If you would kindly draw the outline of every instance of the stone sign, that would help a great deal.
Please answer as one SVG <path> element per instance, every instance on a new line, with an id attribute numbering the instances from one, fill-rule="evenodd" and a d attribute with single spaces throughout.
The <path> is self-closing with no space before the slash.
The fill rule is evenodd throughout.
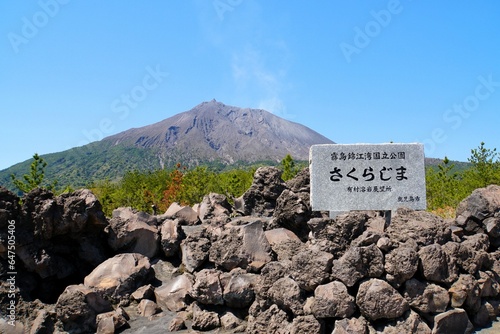
<path id="1" fill-rule="evenodd" d="M 311 205 L 314 211 L 384 210 L 394 210 L 400 207 L 406 207 L 418 210 L 426 210 L 426 192 L 423 144 L 414 143 L 408 144 L 336 144 L 314 145 L 310 148 Z"/>

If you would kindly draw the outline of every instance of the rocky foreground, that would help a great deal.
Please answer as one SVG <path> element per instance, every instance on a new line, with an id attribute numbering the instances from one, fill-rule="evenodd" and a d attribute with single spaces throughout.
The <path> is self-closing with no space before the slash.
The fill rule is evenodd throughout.
<path id="1" fill-rule="evenodd" d="M 330 219 L 327 213 L 311 212 L 309 202 L 309 173 L 307 169 L 286 183 L 282 181 L 280 171 L 271 167 L 257 169 L 252 187 L 231 206 L 223 195 L 210 194 L 198 205 L 191 207 L 174 204 L 163 215 L 152 215 L 127 208 L 118 208 L 109 219 L 105 217 L 95 196 L 87 189 L 57 196 L 38 188 L 21 199 L 0 187 L 0 272 L 2 276 L 0 296 L 0 333 L 166 333 L 188 329 L 226 333 L 467 333 L 490 324 L 500 312 L 500 186 L 478 189 L 460 204 L 455 220 L 446 220 L 427 212 L 398 209 L 388 226 L 379 212 L 349 212 Z M 15 225 L 15 276 L 9 262 L 7 241 L 11 227 Z M 16 312 L 11 312 L 13 299 Z"/>

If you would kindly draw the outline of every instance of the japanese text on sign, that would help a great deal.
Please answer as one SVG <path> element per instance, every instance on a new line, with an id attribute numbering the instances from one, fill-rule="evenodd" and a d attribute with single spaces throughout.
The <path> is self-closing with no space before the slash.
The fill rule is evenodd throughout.
<path id="1" fill-rule="evenodd" d="M 356 173 L 356 168 L 352 167 L 346 176 L 358 182 L 360 177 L 365 181 L 372 181 L 376 179 L 373 167 L 366 167 L 361 175 Z M 393 171 L 393 167 L 387 167 L 383 166 L 377 173 L 379 180 L 384 181 L 390 181 L 393 176 L 391 172 Z M 407 168 L 403 166 L 394 169 L 396 173 L 395 178 L 396 180 L 400 181 L 408 179 L 405 175 Z M 330 180 L 336 182 L 340 181 L 343 176 L 341 173 L 343 171 L 339 168 L 334 166 L 334 170 L 329 172 L 331 173 Z"/>
<path id="2" fill-rule="evenodd" d="M 382 152 L 378 151 L 372 152 L 363 152 L 359 153 L 351 152 L 338 152 L 331 152 L 331 158 L 333 161 L 340 160 L 371 160 L 392 159 L 390 160 L 399 159 L 405 159 L 406 153 L 404 152 L 388 152 L 384 151 Z"/>
<path id="3" fill-rule="evenodd" d="M 346 211 L 351 210 L 390 210 L 405 206 L 415 209 L 425 209 L 426 204 L 423 144 L 362 144 L 344 145 L 334 144 L 332 145 L 313 145 L 310 150 L 311 202 L 314 210 Z"/>

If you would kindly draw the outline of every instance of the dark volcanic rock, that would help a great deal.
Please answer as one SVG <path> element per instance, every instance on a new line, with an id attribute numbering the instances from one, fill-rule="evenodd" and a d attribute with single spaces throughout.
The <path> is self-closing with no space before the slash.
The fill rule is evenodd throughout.
<path id="1" fill-rule="evenodd" d="M 419 262 L 419 269 L 424 278 L 430 281 L 440 283 L 447 283 L 449 284 L 453 282 L 457 279 L 458 272 L 458 268 L 456 264 L 456 260 L 448 255 L 439 244 L 433 244 L 428 246 L 422 247 L 418 253 L 420 259 Z"/>
<path id="2" fill-rule="evenodd" d="M 336 279 L 341 281 L 349 287 L 353 286 L 361 279 L 367 277 L 380 277 L 384 272 L 383 253 L 373 244 L 366 247 L 352 247 L 348 249 L 340 259 L 332 261 L 332 278 Z"/>
<path id="3" fill-rule="evenodd" d="M 242 332 L 246 329 L 246 325 L 244 325 L 242 320 L 235 316 L 232 312 L 228 311 L 224 314 L 225 315 L 220 316 L 221 327 L 226 330 L 234 330 L 234 332 Z"/>
<path id="4" fill-rule="evenodd" d="M 180 247 L 182 255 L 182 262 L 185 268 L 188 272 L 192 273 L 199 268 L 207 261 L 211 244 L 209 239 L 203 237 L 199 238 L 196 236 L 188 235 L 188 237 L 182 241 Z"/>
<path id="5" fill-rule="evenodd" d="M 271 307 L 255 316 L 250 316 L 248 322 L 247 333 L 269 333 L 284 334 L 289 333 L 289 328 L 290 324 L 286 312 L 280 309 L 277 305 L 273 304 Z"/>
<path id="6" fill-rule="evenodd" d="M 217 313 L 201 309 L 197 304 L 193 304 L 193 311 L 192 328 L 196 330 L 205 331 L 211 330 L 220 327 L 220 319 Z"/>
<path id="7" fill-rule="evenodd" d="M 155 256 L 159 252 L 160 246 L 160 239 L 158 230 L 156 226 L 156 218 L 144 212 L 138 212 L 129 208 L 119 208 L 113 211 L 113 215 L 108 229 L 109 237 L 108 242 L 112 249 L 117 252 L 138 253 L 151 258 Z"/>
<path id="8" fill-rule="evenodd" d="M 73 236 L 85 232 L 95 232 L 102 231 L 108 224 L 103 214 L 101 205 L 95 196 L 88 189 L 83 189 L 70 193 L 66 193 L 56 197 L 48 190 L 37 188 L 23 197 L 23 203 L 22 212 L 23 216 L 22 227 L 32 229 L 32 237 L 36 239 L 50 240 L 55 237 L 64 235 Z M 20 240 L 21 245 L 24 242 Z"/>
<path id="9" fill-rule="evenodd" d="M 486 250 L 489 245 L 488 237 L 484 234 L 478 234 L 470 237 L 461 243 L 449 242 L 441 247 L 453 261 L 455 261 L 460 271 L 474 275 L 484 267 L 486 267 L 489 260 Z M 479 239 L 483 245 L 483 246 L 476 243 Z"/>
<path id="10" fill-rule="evenodd" d="M 466 312 L 462 309 L 452 309 L 438 315 L 434 318 L 434 327 L 432 333 L 435 334 L 462 333 L 471 333 L 473 329 Z"/>
<path id="11" fill-rule="evenodd" d="M 411 279 L 406 282 L 404 286 L 404 296 L 414 310 L 423 313 L 438 313 L 443 312 L 447 309 L 450 299 L 447 290 L 435 284 L 431 284 L 414 279 Z"/>
<path id="12" fill-rule="evenodd" d="M 312 217 L 319 216 L 319 213 L 314 213 L 311 208 L 310 201 L 310 178 L 309 169 L 307 168 L 299 172 L 296 177 L 286 182 L 286 189 L 283 190 L 277 199 L 275 211 L 273 212 L 274 222 L 279 225 L 291 230 L 299 236 L 304 242 L 307 238 L 310 230 L 307 223 Z"/>
<path id="13" fill-rule="evenodd" d="M 275 223 L 286 228 L 291 230 L 299 236 L 303 240 L 307 240 L 309 229 L 307 223 L 311 216 L 311 210 L 309 200 L 309 193 L 295 193 L 289 190 L 285 189 L 281 194 L 276 201 L 276 207 L 273 215 Z"/>
<path id="14" fill-rule="evenodd" d="M 414 311 L 410 310 L 410 311 L 405 313 L 402 317 L 390 322 L 385 326 L 376 326 L 377 333 L 392 334 L 414 333 L 423 334 L 429 334 L 433 333 L 432 331 L 423 319 Z"/>
<path id="15" fill-rule="evenodd" d="M 334 330 L 332 334 L 367 334 L 367 321 L 362 317 L 360 318 L 346 318 L 335 321 L 335 326 Z"/>
<path id="16" fill-rule="evenodd" d="M 199 206 L 198 210 L 198 214 L 201 221 L 205 224 L 212 224 L 221 225 L 229 222 L 232 210 L 231 206 L 228 202 L 226 196 L 219 194 L 211 193 L 205 196 Z"/>
<path id="17" fill-rule="evenodd" d="M 298 284 L 301 288 L 307 291 L 314 291 L 318 285 L 325 283 L 329 278 L 332 267 L 333 255 L 329 253 L 315 250 L 306 249 L 293 256 L 290 269 L 291 270 L 290 274 L 292 277 Z"/>
<path id="18" fill-rule="evenodd" d="M 269 290 L 279 278 L 285 277 L 289 275 L 289 267 L 281 262 L 274 261 L 270 262 L 263 267 L 261 271 L 260 279 L 256 287 L 256 292 L 261 298 L 265 299 L 269 299 Z"/>
<path id="19" fill-rule="evenodd" d="M 243 195 L 235 200 L 235 208 L 240 212 L 246 215 L 269 217 L 273 216 L 273 212 L 276 206 L 276 201 L 285 188 L 285 183 L 281 178 L 282 171 L 274 167 L 261 167 L 255 172 L 252 186 Z"/>
<path id="20" fill-rule="evenodd" d="M 197 301 L 202 304 L 211 305 L 223 305 L 224 303 L 222 286 L 219 277 L 221 273 L 220 271 L 213 269 L 204 269 L 196 274 L 195 279 L 195 283 L 192 288 L 191 292 L 191 296 Z"/>
<path id="21" fill-rule="evenodd" d="M 197 212 L 192 208 L 188 206 L 182 206 L 175 202 L 172 203 L 164 214 L 158 217 L 160 219 L 164 217 L 171 220 L 176 220 L 181 225 L 196 225 L 200 223 L 200 220 Z"/>
<path id="22" fill-rule="evenodd" d="M 108 223 L 101 209 L 101 205 L 95 196 L 88 190 L 84 189 L 56 196 L 44 189 L 35 189 L 24 196 L 21 212 L 16 204 L 5 202 L 6 197 L 11 200 L 16 198 L 11 196 L 4 197 L 3 207 L 13 209 L 12 214 L 20 214 L 15 220 L 16 224 L 16 254 L 19 260 L 17 264 L 18 270 L 27 272 L 20 277 L 19 283 L 24 284 L 23 294 L 50 302 L 54 302 L 67 284 L 81 282 L 86 275 L 99 264 L 108 258 L 109 254 L 104 230 Z"/>
<path id="23" fill-rule="evenodd" d="M 348 213 L 339 215 L 335 219 L 325 218 L 313 218 L 308 221 L 308 225 L 311 231 L 308 243 L 322 250 L 334 254 L 334 258 L 339 258 L 347 249 L 353 241 L 363 233 L 368 217 L 365 213 L 359 212 L 350 212 Z"/>
<path id="24" fill-rule="evenodd" d="M 417 252 L 410 248 L 406 247 L 400 247 L 394 249 L 388 253 L 385 257 L 385 262 L 386 280 L 392 285 L 397 288 L 403 283 L 414 276 L 418 269 L 418 265 L 419 259 Z"/>
<path id="25" fill-rule="evenodd" d="M 473 325 L 485 327 L 500 314 L 500 243 L 497 223 L 500 213 L 496 200 L 497 188 L 491 187 L 475 192 L 465 203 L 457 221 L 445 221 L 430 213 L 399 209 L 390 225 L 375 211 L 349 212 L 332 219 L 308 211 L 309 176 L 306 169 L 295 179 L 285 183 L 280 179 L 280 171 L 274 168 L 259 169 L 242 211 L 233 211 L 223 195 L 211 194 L 195 209 L 173 204 L 164 215 L 154 216 L 121 208 L 108 227 L 110 244 L 120 253 L 109 259 L 108 237 L 103 230 L 107 224 L 96 198 L 88 190 L 57 197 L 45 190 L 37 190 L 25 196 L 22 207 L 17 204 L 18 198 L 0 189 L 0 216 L 16 220 L 16 251 L 19 261 L 18 287 L 10 287 L 8 281 L 0 284 L 0 307 L 6 308 L 11 290 L 16 292 L 19 330 L 34 333 L 53 332 L 88 333 L 129 332 L 124 327 L 131 326 L 130 332 L 177 330 L 213 330 L 230 333 L 387 333 L 469 333 Z M 40 291 L 52 297 L 53 306 L 30 300 L 41 295 Z M 0 261 L 5 274 L 5 242 L 0 249 L 4 257 Z M 75 281 L 86 285 L 69 285 L 61 295 L 62 288 Z M 126 253 L 133 249 L 149 255 L 151 259 L 139 253 Z M 61 290 L 50 288 L 61 283 Z M 246 209 L 251 216 L 241 216 Z"/>
<path id="26" fill-rule="evenodd" d="M 305 244 L 291 231 L 287 229 L 283 228 L 274 229 L 265 231 L 265 235 L 268 241 L 271 246 L 273 252 L 277 255 L 277 259 L 280 261 L 286 260 L 291 261 L 292 257 L 298 253 L 306 248 Z"/>
<path id="27" fill-rule="evenodd" d="M 245 220 L 235 218 L 230 225 L 229 223 L 217 241 L 212 244 L 209 257 L 210 261 L 223 268 L 229 271 L 237 267 L 243 268 L 249 271 L 258 271 L 267 263 L 271 261 L 271 247 L 268 242 L 263 229 L 263 224 L 259 219 Z"/>
<path id="28" fill-rule="evenodd" d="M 303 305 L 305 301 L 304 294 L 298 284 L 292 279 L 288 277 L 284 277 L 277 280 L 268 291 L 271 301 L 277 305 L 281 308 L 287 311 L 292 312 L 295 316 L 303 314 Z"/>
<path id="29" fill-rule="evenodd" d="M 456 221 L 458 225 L 464 227 L 467 232 L 475 232 L 473 228 L 474 225 L 479 223 L 489 217 L 493 217 L 496 213 L 500 211 L 500 186 L 496 185 L 491 185 L 487 187 L 474 190 L 472 194 L 461 202 L 458 207 L 456 214 L 457 216 Z"/>
<path id="30" fill-rule="evenodd" d="M 0 227 L 2 236 L 4 232 L 9 220 L 14 220 L 18 218 L 20 211 L 21 207 L 19 204 L 19 198 L 14 194 L 5 188 L 0 185 Z"/>
<path id="31" fill-rule="evenodd" d="M 483 222 L 483 224 L 487 233 L 489 237 L 496 241 L 495 244 L 498 248 L 498 240 L 500 237 L 500 215 L 499 213 L 495 213 L 495 217 L 490 217 L 486 218 Z"/>
<path id="32" fill-rule="evenodd" d="M 187 274 L 182 274 L 184 275 L 177 276 L 165 282 L 159 287 L 156 288 L 154 292 L 157 304 L 165 311 L 171 311 L 176 312 L 184 310 L 187 306 L 189 301 L 189 295 L 192 290 L 194 278 Z"/>
<path id="33" fill-rule="evenodd" d="M 426 211 L 416 211 L 402 208 L 397 210 L 395 215 L 392 217 L 391 222 L 386 231 L 388 235 L 392 240 L 404 243 L 410 240 L 415 241 L 420 246 L 427 246 L 435 243 L 442 245 L 451 240 L 451 231 L 448 224 L 441 218 Z"/>
<path id="34" fill-rule="evenodd" d="M 128 322 L 129 316 L 120 307 L 116 310 L 104 313 L 98 314 L 96 318 L 97 326 L 97 333 L 111 333 L 120 332 L 120 330 L 128 326 Z"/>
<path id="35" fill-rule="evenodd" d="M 478 281 L 481 291 L 481 297 L 496 297 L 500 295 L 500 286 L 498 276 L 497 274 L 491 271 L 481 272 L 483 271 L 479 272 L 479 277 Z"/>
<path id="36" fill-rule="evenodd" d="M 257 274 L 246 273 L 243 269 L 237 268 L 228 273 L 224 273 L 220 275 L 220 279 L 223 290 L 223 297 L 225 305 L 231 308 L 237 308 L 239 309 L 249 307 L 253 302 L 255 298 L 255 287 L 260 283 L 260 278 Z"/>
<path id="37" fill-rule="evenodd" d="M 310 191 L 310 173 L 309 168 L 305 168 L 300 171 L 299 171 L 295 177 L 287 181 L 286 182 L 286 187 L 290 190 L 295 193 L 309 193 Z"/>
<path id="38" fill-rule="evenodd" d="M 175 220 L 167 219 L 162 224 L 160 228 L 161 239 L 160 244 L 161 244 L 161 248 L 166 257 L 172 257 L 178 254 L 180 250 L 180 245 L 182 240 L 185 236 L 183 231 L 179 220 Z"/>
<path id="39" fill-rule="evenodd" d="M 343 283 L 336 281 L 316 287 L 314 294 L 314 298 L 311 306 L 311 310 L 314 316 L 319 319 L 324 318 L 349 318 L 356 310 L 355 300 L 353 296 L 349 295 L 347 288 Z"/>
<path id="40" fill-rule="evenodd" d="M 409 304 L 393 287 L 386 282 L 382 280 L 374 278 L 360 284 L 356 299 L 356 303 L 362 314 L 370 320 L 387 319 L 396 319 L 409 309 Z"/>
<path id="41" fill-rule="evenodd" d="M 112 310 L 111 304 L 107 301 L 103 299 L 101 295 L 94 290 L 81 285 L 77 286 L 73 285 L 67 287 L 57 301 L 55 308 L 57 315 L 57 319 L 62 322 L 66 331 L 73 333 L 91 333 L 95 331 L 96 327 L 96 315 L 105 312 Z"/>
<path id="42" fill-rule="evenodd" d="M 152 269 L 148 258 L 138 253 L 126 253 L 117 255 L 107 260 L 94 269 L 84 280 L 85 286 L 101 292 L 105 295 L 118 300 L 132 293 L 140 286 L 148 282 L 152 276 Z"/>
<path id="43" fill-rule="evenodd" d="M 450 295 L 451 299 L 451 306 L 455 308 L 463 308 L 470 314 L 475 314 L 479 309 L 481 305 L 481 293 L 479 285 L 476 279 L 471 275 L 460 275 L 457 281 L 455 281 L 448 291 Z"/>
<path id="44" fill-rule="evenodd" d="M 323 326 L 314 316 L 310 315 L 300 316 L 294 318 L 290 327 L 290 334 L 319 334 L 323 333 Z"/>

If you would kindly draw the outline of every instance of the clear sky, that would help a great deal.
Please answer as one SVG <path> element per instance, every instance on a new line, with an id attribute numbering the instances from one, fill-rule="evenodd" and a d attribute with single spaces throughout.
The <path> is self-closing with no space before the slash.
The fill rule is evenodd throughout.
<path id="1" fill-rule="evenodd" d="M 466 161 L 472 149 L 484 141 L 489 148 L 500 147 L 500 1 L 432 1 L 428 0 L 334 1 L 195 0 L 147 1 L 48 0 L 32 1 L 4 0 L 0 2 L 0 109 L 1 113 L 0 170 L 27 159 L 35 153 L 43 154 L 61 151 L 132 128 L 151 124 L 187 110 L 204 101 L 215 99 L 229 105 L 266 109 L 288 120 L 303 124 L 338 143 L 424 142 L 426 156 Z"/>

